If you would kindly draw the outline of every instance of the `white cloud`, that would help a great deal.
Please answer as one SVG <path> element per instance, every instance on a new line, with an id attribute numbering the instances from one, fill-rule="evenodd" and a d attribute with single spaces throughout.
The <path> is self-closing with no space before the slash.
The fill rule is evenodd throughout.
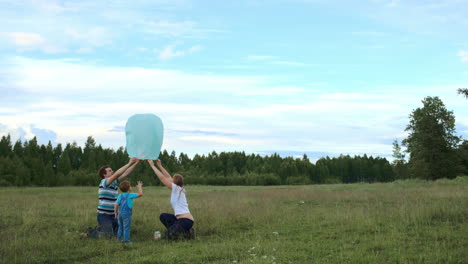
<path id="1" fill-rule="evenodd" d="M 110 35 L 106 29 L 102 27 L 94 27 L 79 31 L 73 28 L 68 28 L 65 30 L 65 34 L 70 37 L 76 41 L 79 41 L 83 45 L 90 45 L 96 47 L 100 47 L 111 44 L 112 42 Z"/>
<path id="2" fill-rule="evenodd" d="M 202 46 L 198 45 L 194 46 L 193 46 L 188 49 L 188 53 L 192 53 L 197 52 L 202 50 Z"/>
<path id="3" fill-rule="evenodd" d="M 468 51 L 460 50 L 462 51 L 459 51 L 457 55 L 460 57 L 462 62 L 468 62 Z"/>
<path id="4" fill-rule="evenodd" d="M 202 48 L 201 46 L 197 45 L 198 46 L 193 46 L 186 50 L 175 50 L 175 45 L 167 45 L 169 46 L 165 46 L 162 51 L 159 52 L 159 59 L 162 60 L 168 60 L 177 57 L 184 56 L 184 55 L 193 53 L 201 50 Z"/>
<path id="5" fill-rule="evenodd" d="M 71 51 L 92 51 L 94 47 L 103 47 L 116 43 L 114 51 L 126 45 L 133 45 L 132 42 L 154 37 L 148 33 L 170 38 L 193 37 L 204 37 L 208 33 L 219 31 L 203 28 L 194 21 L 173 21 L 165 18 L 155 21 L 145 22 L 156 16 L 163 17 L 169 13 L 162 12 L 157 14 L 153 12 L 155 5 L 159 11 L 181 5 L 178 1 L 140 1 L 129 3 L 122 1 L 111 3 L 112 9 L 107 2 L 84 0 L 85 1 L 26 0 L 24 1 L 2 1 L 0 11 L 1 22 L 0 27 L 0 32 L 12 32 L 7 35 L 0 33 L 0 38 L 8 38 L 10 43 L 22 48 L 18 51 L 41 51 L 45 53 L 57 53 Z M 189 52 L 194 52 L 200 50 L 201 46 L 194 46 Z M 7 48 L 15 47 L 12 45 Z"/>
<path id="6" fill-rule="evenodd" d="M 66 29 L 64 33 L 66 37 L 62 36 L 59 41 L 48 39 L 42 35 L 37 33 L 23 32 L 8 32 L 0 33 L 0 37 L 5 39 L 20 51 L 30 51 L 39 50 L 45 53 L 53 54 L 56 53 L 61 53 L 69 51 L 68 46 L 81 46 L 75 50 L 79 53 L 88 53 L 92 51 L 92 47 L 101 47 L 112 43 L 110 36 L 104 28 L 99 27 L 95 27 L 83 32 L 79 32 L 74 29 Z M 73 40 L 74 44 L 70 44 L 70 40 Z"/>
<path id="7" fill-rule="evenodd" d="M 204 75 L 191 75 L 179 71 L 155 69 L 138 67 L 116 67 L 110 66 L 104 67 L 91 64 L 85 64 L 80 61 L 60 60 L 38 60 L 16 57 L 9 60 L 11 77 L 16 79 L 15 86 L 24 91 L 33 93 L 43 96 L 69 96 L 79 93 L 92 93 L 96 96 L 104 96 L 111 97 L 132 94 L 129 87 L 139 92 L 133 96 L 145 95 L 152 92 L 157 92 L 163 95 L 173 95 L 184 92 L 188 95 L 198 94 L 192 89 L 196 86 L 198 91 L 214 91 L 230 93 L 235 93 L 245 91 L 251 91 L 266 80 L 261 77 L 230 76 Z"/>
<path id="8" fill-rule="evenodd" d="M 26 47 L 37 46 L 41 45 L 45 43 L 45 39 L 40 35 L 35 33 L 15 32 L 11 33 L 4 33 L 5 35 L 9 37 L 12 42 L 16 45 L 22 47 Z"/>
<path id="9" fill-rule="evenodd" d="M 174 46 L 170 45 L 165 47 L 164 47 L 162 51 L 159 54 L 159 59 L 164 60 L 173 59 L 171 58 L 182 56 L 186 53 L 185 52 L 180 50 L 178 51 L 174 51 Z"/>
<path id="10" fill-rule="evenodd" d="M 8 43 L 14 47 L 17 51 L 21 52 L 30 51 L 34 51 L 39 50 L 45 53 L 50 54 L 61 53 L 67 51 L 67 49 L 61 46 L 56 44 L 52 44 L 50 41 L 40 34 L 36 33 L 24 32 L 4 32 L 0 34 L 0 39 L 6 39 Z"/>
<path id="11" fill-rule="evenodd" d="M 320 151 L 336 153 L 391 153 L 391 138 L 400 138 L 407 123 L 407 117 L 414 108 L 419 107 L 422 97 L 433 94 L 440 95 L 450 110 L 455 109 L 455 116 L 468 116 L 465 100 L 456 95 L 458 85 L 435 87 L 383 86 L 367 91 L 348 93 L 331 92 L 327 89 L 276 85 L 277 78 L 261 76 L 230 76 L 206 74 L 191 74 L 185 72 L 136 67 L 111 67 L 85 63 L 81 60 L 35 60 L 15 57 L 7 63 L 17 66 L 11 69 L 11 86 L 21 90 L 21 98 L 30 98 L 32 102 L 12 98 L 0 104 L 1 123 L 11 128 L 22 129 L 27 132 L 31 125 L 57 133 L 57 142 L 65 143 L 75 141 L 79 144 L 84 143 L 88 135 L 93 135 L 99 143 L 116 148 L 125 144 L 124 133 L 108 132 L 113 128 L 125 125 L 127 118 L 136 113 L 154 113 L 162 118 L 166 131 L 163 147 L 179 151 L 206 153 L 212 150 L 244 150 L 248 152 L 271 150 Z M 456 121 L 468 128 L 467 119 L 460 118 Z M 216 133 L 200 133 L 196 131 L 216 131 Z"/>

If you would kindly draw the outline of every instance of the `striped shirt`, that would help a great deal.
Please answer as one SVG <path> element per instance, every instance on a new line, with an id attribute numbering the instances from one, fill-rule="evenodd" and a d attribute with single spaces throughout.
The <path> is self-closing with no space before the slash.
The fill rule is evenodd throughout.
<path id="1" fill-rule="evenodd" d="M 116 202 L 118 195 L 118 189 L 119 179 L 114 180 L 109 186 L 107 183 L 107 178 L 101 181 L 99 185 L 98 198 L 99 196 L 99 202 L 97 210 L 98 214 L 102 214 L 113 215 L 114 213 L 114 206 Z"/>

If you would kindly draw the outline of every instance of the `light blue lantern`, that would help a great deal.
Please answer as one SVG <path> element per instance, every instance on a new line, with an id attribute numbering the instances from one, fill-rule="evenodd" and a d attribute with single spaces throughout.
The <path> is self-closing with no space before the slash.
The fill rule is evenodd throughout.
<path id="1" fill-rule="evenodd" d="M 163 125 L 161 119 L 157 116 L 153 114 L 135 114 L 128 119 L 125 129 L 126 135 L 126 149 L 128 154 L 131 158 L 146 159 L 150 159 L 154 160 L 158 159 L 161 150 L 163 138 Z"/>

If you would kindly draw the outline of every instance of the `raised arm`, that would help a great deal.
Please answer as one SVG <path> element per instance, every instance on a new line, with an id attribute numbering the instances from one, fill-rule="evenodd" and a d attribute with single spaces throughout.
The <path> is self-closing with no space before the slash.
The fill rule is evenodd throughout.
<path id="1" fill-rule="evenodd" d="M 143 196 L 143 192 L 142 187 L 143 184 L 142 181 L 138 181 L 137 183 L 138 193 L 138 197 L 139 197 Z"/>
<path id="2" fill-rule="evenodd" d="M 121 180 L 128 176 L 135 168 L 140 162 L 140 160 L 137 160 L 136 162 L 132 164 L 129 168 L 125 170 L 123 174 L 119 177 L 119 180 Z"/>
<path id="3" fill-rule="evenodd" d="M 172 187 L 173 179 L 169 176 L 171 175 L 165 175 L 160 171 L 159 170 L 154 164 L 153 160 L 148 160 L 148 162 L 155 173 L 162 183 L 170 189 L 172 189 Z"/>
<path id="4" fill-rule="evenodd" d="M 172 178 L 171 176 L 162 165 L 161 161 L 158 159 L 156 162 L 157 165 L 163 174 L 167 177 Z"/>
<path id="5" fill-rule="evenodd" d="M 139 160 L 135 158 L 131 158 L 128 163 L 115 172 L 114 172 L 112 176 L 108 178 L 107 183 L 109 185 L 123 174 L 132 164 L 138 161 Z"/>

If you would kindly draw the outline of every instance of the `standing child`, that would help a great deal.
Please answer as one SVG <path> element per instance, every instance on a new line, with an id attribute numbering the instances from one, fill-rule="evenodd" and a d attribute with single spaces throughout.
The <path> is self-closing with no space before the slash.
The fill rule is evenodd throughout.
<path id="1" fill-rule="evenodd" d="M 138 193 L 131 193 L 132 188 L 129 181 L 124 181 L 119 184 L 119 187 L 122 192 L 118 197 L 115 206 L 115 216 L 118 220 L 118 227 L 117 240 L 121 242 L 123 238 L 123 242 L 131 244 L 130 237 L 131 222 L 133 203 L 133 199 L 143 196 L 142 185 L 143 185 L 141 181 L 137 182 Z"/>

